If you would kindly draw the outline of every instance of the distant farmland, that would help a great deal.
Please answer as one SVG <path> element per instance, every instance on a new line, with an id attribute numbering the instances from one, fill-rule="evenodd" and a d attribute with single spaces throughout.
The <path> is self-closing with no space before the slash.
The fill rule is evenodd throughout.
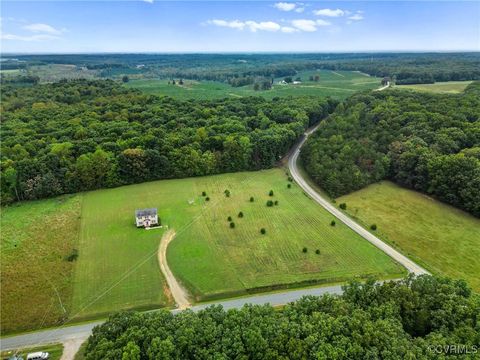
<path id="1" fill-rule="evenodd" d="M 437 82 L 433 84 L 424 84 L 402 85 L 398 85 L 394 87 L 402 89 L 409 89 L 414 90 L 431 92 L 438 93 L 459 93 L 463 92 L 468 85 L 472 83 L 472 81 L 451 81 L 447 82 Z"/>
<path id="2" fill-rule="evenodd" d="M 226 83 L 207 81 L 184 80 L 184 85 L 174 85 L 168 84 L 168 80 L 132 80 L 125 85 L 128 87 L 137 88 L 148 94 L 161 95 L 166 95 L 180 99 L 213 99 L 229 97 L 260 96 L 269 99 L 280 96 L 302 96 L 306 95 L 321 96 L 330 96 L 334 98 L 342 99 L 347 97 L 356 91 L 379 88 L 380 84 L 380 79 L 357 72 L 349 71 L 336 71 L 320 70 L 318 71 L 307 71 L 299 73 L 292 78 L 300 77 L 302 81 L 301 84 L 278 84 L 284 78 L 278 78 L 274 80 L 273 88 L 271 90 L 257 91 L 253 90 L 253 85 L 249 85 L 241 87 L 233 87 Z M 313 76 L 317 75 L 321 77 L 318 82 L 308 80 L 311 75 Z"/>
<path id="3" fill-rule="evenodd" d="M 332 216 L 303 194 L 295 184 L 288 188 L 287 176 L 281 168 L 266 171 L 237 173 L 205 177 L 159 181 L 91 192 L 48 200 L 23 203 L 4 209 L 2 213 L 2 228 L 13 230 L 2 234 L 2 256 L 2 328 L 11 330 L 55 324 L 63 318 L 85 319 L 128 308 L 145 309 L 173 305 L 159 268 L 156 253 L 164 229 L 145 231 L 134 226 L 134 209 L 146 207 L 157 207 L 163 224 L 176 230 L 177 235 L 168 248 L 167 258 L 174 273 L 199 300 L 282 287 L 342 281 L 369 275 L 390 278 L 404 274 L 404 270 L 384 254 L 337 221 L 336 226 L 331 226 Z M 24 259 L 35 264 L 35 255 L 45 251 L 53 254 L 41 258 L 42 273 L 14 259 Z M 35 296 L 36 307 L 31 307 L 28 295 L 37 292 L 40 287 L 44 296 Z M 65 260 L 75 247 L 78 251 L 78 260 L 71 262 Z M 15 278 L 4 278 L 5 272 L 16 273 Z M 278 205 L 266 206 L 267 200 L 278 201 Z M 235 223 L 235 228 L 229 228 L 228 215 Z M 37 226 L 45 222 L 53 225 L 42 229 Z M 22 218 L 33 220 L 19 225 Z M 229 198 L 223 194 L 227 188 L 231 193 Z M 59 296 L 67 312 L 63 314 Z M 267 195 L 271 189 L 275 196 Z M 202 192 L 207 192 L 208 202 Z M 265 227 L 266 234 L 259 233 Z M 244 216 L 238 217 L 240 210 Z"/>
<path id="4" fill-rule="evenodd" d="M 385 181 L 380 183 L 371 185 L 363 189 L 339 198 L 337 202 L 347 202 L 347 212 L 356 218 L 367 227 L 373 224 L 377 225 L 377 232 L 380 237 L 394 245 L 403 253 L 424 266 L 433 273 L 449 276 L 453 278 L 464 278 L 474 290 L 480 291 L 480 220 L 454 207 L 444 204 L 418 192 L 402 188 L 390 182 Z"/>

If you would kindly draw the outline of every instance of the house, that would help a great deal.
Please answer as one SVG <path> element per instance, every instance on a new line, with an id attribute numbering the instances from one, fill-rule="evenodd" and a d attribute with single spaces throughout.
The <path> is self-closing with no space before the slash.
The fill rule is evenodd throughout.
<path id="1" fill-rule="evenodd" d="M 156 208 L 151 208 L 147 209 L 140 209 L 135 211 L 136 225 L 138 227 L 144 227 L 146 228 L 159 225 L 157 210 Z"/>

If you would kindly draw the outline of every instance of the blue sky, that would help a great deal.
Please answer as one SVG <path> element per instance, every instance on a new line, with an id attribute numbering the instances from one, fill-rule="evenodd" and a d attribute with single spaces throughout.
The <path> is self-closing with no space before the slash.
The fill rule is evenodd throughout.
<path id="1" fill-rule="evenodd" d="M 298 2 L 238 1 L 182 1 L 170 2 L 157 0 L 141 1 L 57 1 L 48 2 L 40 1 L 1 1 L 1 52 L 44 53 L 120 52 L 293 52 L 384 51 L 442 51 L 471 50 L 480 51 L 480 2 L 412 1 L 401 2 L 393 1 L 304 1 Z"/>

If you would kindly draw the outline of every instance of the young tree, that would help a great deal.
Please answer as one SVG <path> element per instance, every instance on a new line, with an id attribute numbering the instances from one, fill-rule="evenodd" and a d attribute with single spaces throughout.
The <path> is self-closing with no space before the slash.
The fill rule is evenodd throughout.
<path id="1" fill-rule="evenodd" d="M 235 228 L 235 223 L 234 222 L 230 222 L 230 228 Z"/>
<path id="2" fill-rule="evenodd" d="M 238 214 L 238 216 L 239 218 L 243 218 L 244 215 L 242 211 L 241 210 Z"/>
<path id="3" fill-rule="evenodd" d="M 335 220 L 332 220 L 330 224 L 331 226 L 335 226 L 336 224 Z"/>
<path id="4" fill-rule="evenodd" d="M 260 233 L 264 235 L 265 233 L 266 235 L 266 229 L 265 228 L 261 228 L 260 231 Z"/>
<path id="5" fill-rule="evenodd" d="M 269 195 L 270 196 L 274 196 L 274 194 L 273 190 L 270 190 Z"/>
<path id="6" fill-rule="evenodd" d="M 375 231 L 377 229 L 377 225 L 376 224 L 372 224 L 370 227 L 371 230 Z"/>
<path id="7" fill-rule="evenodd" d="M 302 250 L 303 253 L 307 253 L 308 250 L 305 246 Z"/>
<path id="8" fill-rule="evenodd" d="M 230 216 L 228 216 L 227 221 L 231 222 L 232 221 L 232 217 Z"/>
<path id="9" fill-rule="evenodd" d="M 254 197 L 250 197 L 250 202 L 254 202 Z"/>
<path id="10" fill-rule="evenodd" d="M 274 204 L 272 200 L 268 200 L 266 204 L 267 206 L 268 207 L 272 207 Z"/>
<path id="11" fill-rule="evenodd" d="M 340 203 L 339 205 L 340 209 L 345 210 L 347 209 L 347 204 L 345 203 Z"/>
<path id="12" fill-rule="evenodd" d="M 129 82 L 129 77 L 126 75 L 125 74 L 122 78 L 122 82 L 125 83 Z"/>

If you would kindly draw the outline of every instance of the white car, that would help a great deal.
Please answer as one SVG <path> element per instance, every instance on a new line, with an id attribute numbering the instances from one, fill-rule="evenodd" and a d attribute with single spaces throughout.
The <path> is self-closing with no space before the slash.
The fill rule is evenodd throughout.
<path id="1" fill-rule="evenodd" d="M 47 352 L 36 352 L 32 353 L 29 353 L 27 356 L 27 360 L 42 360 L 49 359 L 49 353 Z"/>

